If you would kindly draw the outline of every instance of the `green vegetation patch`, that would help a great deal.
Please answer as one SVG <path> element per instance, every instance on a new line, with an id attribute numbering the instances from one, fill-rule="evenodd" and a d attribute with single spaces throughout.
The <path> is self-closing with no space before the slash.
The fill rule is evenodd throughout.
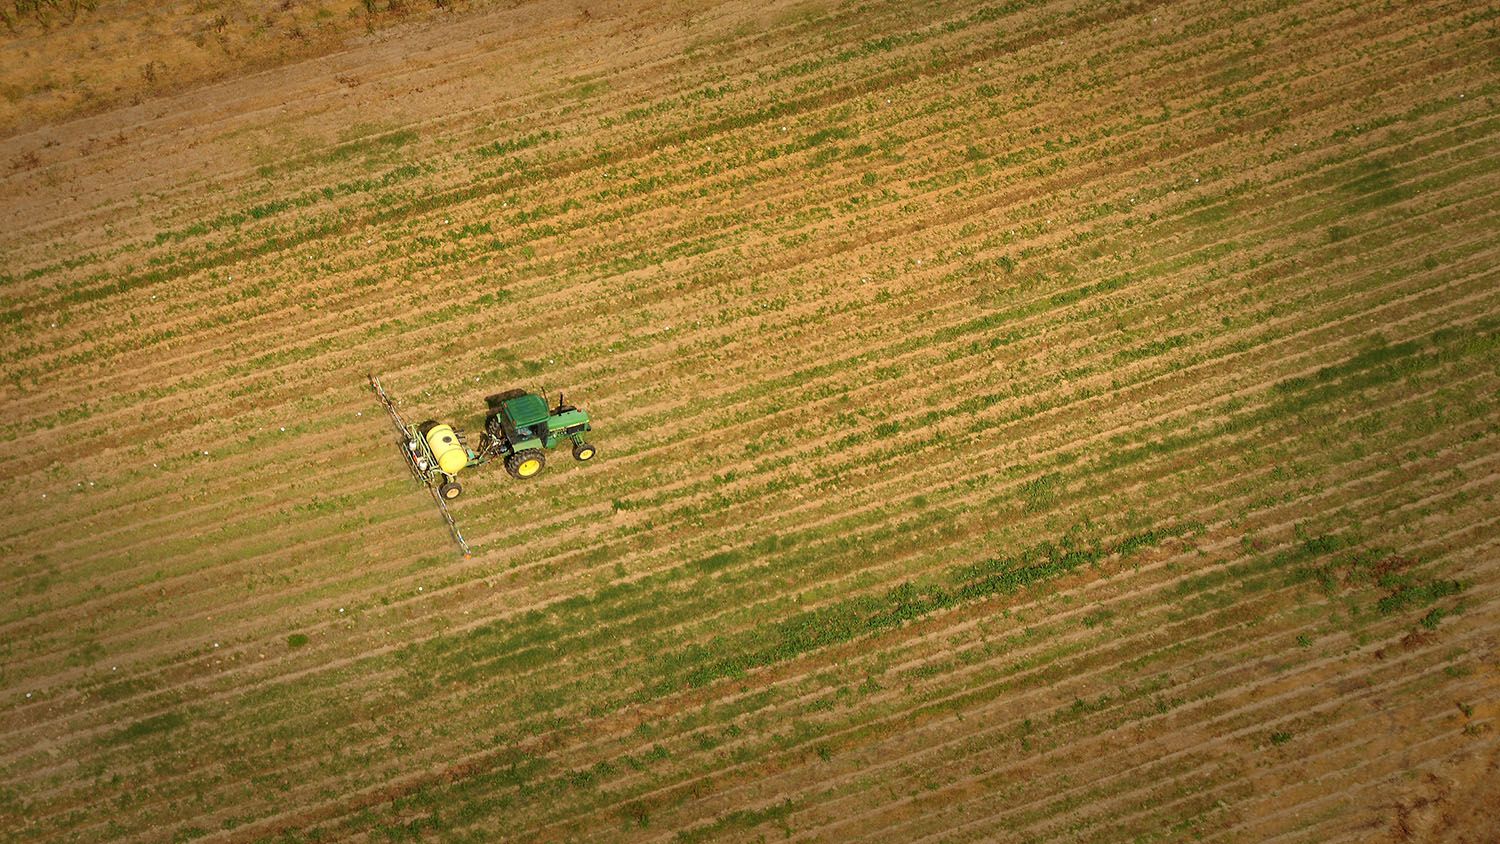
<path id="1" fill-rule="evenodd" d="M 1464 587 L 1461 582 L 1454 580 L 1434 580 L 1423 583 L 1415 583 L 1401 586 L 1377 602 L 1377 609 L 1382 614 L 1392 614 L 1406 609 L 1423 607 L 1443 597 L 1461 592 Z M 1441 616 L 1440 612 L 1437 616 L 1428 616 L 1431 620 L 1429 627 L 1435 627 Z"/>
<path id="2" fill-rule="evenodd" d="M 888 630 L 940 611 L 999 595 L 1015 593 L 1022 588 L 1067 575 L 1082 566 L 1096 564 L 1107 557 L 1145 548 L 1190 531 L 1191 525 L 1135 533 L 1114 546 L 1072 547 L 1071 541 L 1041 543 L 1012 556 L 990 559 L 948 570 L 932 584 L 922 585 L 907 581 L 884 592 L 861 595 L 796 614 L 780 622 L 686 646 L 655 658 L 647 670 L 654 692 L 666 693 L 681 686 L 702 686 L 722 678 L 742 676 L 746 671 L 792 659 L 822 648 Z"/>
<path id="3" fill-rule="evenodd" d="M 353 141 L 336 146 L 315 159 L 315 163 L 326 164 L 339 162 L 355 157 L 397 149 L 414 142 L 418 139 L 418 133 L 410 128 Z"/>
<path id="4" fill-rule="evenodd" d="M 785 818 L 790 814 L 794 807 L 793 802 L 788 798 L 764 808 L 732 811 L 706 824 L 678 831 L 674 840 L 680 844 L 698 844 L 704 842 L 721 840 L 731 830 L 749 830 L 768 823 L 780 823 L 785 834 L 790 835 L 790 829 L 786 824 Z"/>
<path id="5" fill-rule="evenodd" d="M 488 158 L 497 157 L 524 150 L 561 137 L 560 133 L 549 130 L 544 130 L 539 132 L 513 138 L 501 140 L 476 148 L 473 153 L 482 158 Z"/>
<path id="6" fill-rule="evenodd" d="M 1342 586 L 1371 588 L 1384 593 L 1375 603 L 1375 610 L 1383 616 L 1426 607 L 1443 598 L 1463 592 L 1466 585 L 1459 580 L 1425 577 L 1419 570 L 1419 560 L 1384 549 L 1371 549 L 1348 553 L 1322 564 L 1301 566 L 1296 570 L 1295 579 L 1301 581 L 1317 581 L 1325 592 L 1332 593 Z M 1303 550 L 1307 556 L 1327 554 L 1349 547 L 1352 542 L 1336 536 L 1321 536 L 1304 541 Z M 1446 612 L 1435 608 L 1419 622 L 1430 629 L 1435 628 Z"/>

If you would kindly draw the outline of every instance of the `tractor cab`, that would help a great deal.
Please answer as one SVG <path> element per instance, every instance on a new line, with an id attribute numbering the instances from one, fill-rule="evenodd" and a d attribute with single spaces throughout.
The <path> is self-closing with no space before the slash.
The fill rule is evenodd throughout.
<path id="1" fill-rule="evenodd" d="M 487 422 L 487 427 L 493 434 L 498 427 L 498 433 L 506 439 L 514 449 L 547 445 L 550 413 L 545 400 L 534 394 L 523 393 L 517 396 L 505 399 L 491 406 L 496 409 Z"/>

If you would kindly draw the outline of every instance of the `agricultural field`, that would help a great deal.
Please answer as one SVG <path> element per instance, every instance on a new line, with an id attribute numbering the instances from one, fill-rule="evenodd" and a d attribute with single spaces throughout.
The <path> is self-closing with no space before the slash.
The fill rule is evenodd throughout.
<path id="1" fill-rule="evenodd" d="M 12 96 L 0 145 L 0 495 L 0 839 L 19 841 L 1494 841 L 1500 830 L 1500 502 L 1500 7 L 1474 2 L 1039 0 L 620 2 L 537 1 L 457 5 L 344 29 L 286 55 L 213 68 L 173 91 L 120 92 L 118 104 Z M 536 480 L 475 471 L 451 509 L 474 551 L 465 558 L 405 465 L 365 376 L 374 372 L 410 419 L 448 419 L 477 435 L 487 395 L 512 386 L 558 392 L 593 414 L 598 459 L 576 464 L 560 449 Z M 88 49 L 87 9 L 56 36 L 12 29 L 3 52 Z M 299 21 L 326 17 L 301 0 L 278 7 Z M 37 70 L 6 63 L 6 92 Z"/>

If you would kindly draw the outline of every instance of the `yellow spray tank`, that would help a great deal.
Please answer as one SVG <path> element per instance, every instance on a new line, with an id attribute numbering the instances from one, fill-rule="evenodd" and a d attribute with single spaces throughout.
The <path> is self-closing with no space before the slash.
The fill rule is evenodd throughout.
<path id="1" fill-rule="evenodd" d="M 456 474 L 468 465 L 469 461 L 468 451 L 451 426 L 446 424 L 427 425 L 424 437 L 438 469 L 451 476 Z"/>

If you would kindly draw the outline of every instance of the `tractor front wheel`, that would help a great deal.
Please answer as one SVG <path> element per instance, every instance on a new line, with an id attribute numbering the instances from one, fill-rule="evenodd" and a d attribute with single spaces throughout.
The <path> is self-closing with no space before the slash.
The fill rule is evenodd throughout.
<path id="1" fill-rule="evenodd" d="M 591 444 L 583 442 L 575 444 L 573 451 L 574 459 L 580 461 L 586 461 L 592 459 L 596 453 L 595 447 Z"/>
<path id="2" fill-rule="evenodd" d="M 438 491 L 440 496 L 445 500 L 453 500 L 460 496 L 462 492 L 462 486 L 455 480 L 440 484 Z"/>
<path id="3" fill-rule="evenodd" d="M 527 449 L 515 453 L 506 459 L 505 465 L 508 472 L 514 477 L 520 479 L 530 478 L 541 472 L 545 465 L 545 457 L 542 451 L 538 449 Z"/>

